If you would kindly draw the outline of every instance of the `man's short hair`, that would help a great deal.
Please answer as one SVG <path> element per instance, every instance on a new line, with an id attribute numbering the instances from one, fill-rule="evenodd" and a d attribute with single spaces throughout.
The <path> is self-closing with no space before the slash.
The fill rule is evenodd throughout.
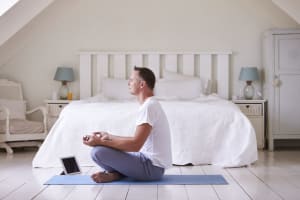
<path id="1" fill-rule="evenodd" d="M 134 69 L 134 70 L 139 72 L 139 76 L 145 81 L 149 88 L 153 90 L 155 86 L 155 83 L 156 79 L 154 74 L 153 71 L 148 68 L 144 67 L 139 67 L 135 66 Z"/>

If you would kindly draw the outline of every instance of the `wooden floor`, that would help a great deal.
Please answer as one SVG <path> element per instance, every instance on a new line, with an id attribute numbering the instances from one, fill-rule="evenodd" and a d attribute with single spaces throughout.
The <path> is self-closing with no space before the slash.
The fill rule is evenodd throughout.
<path id="1" fill-rule="evenodd" d="M 36 149 L 26 149 L 18 152 L 11 156 L 7 156 L 5 152 L 0 152 L 0 199 L 10 200 L 41 199 L 57 200 L 62 199 L 74 200 L 78 199 L 83 200 L 95 199 L 122 200 L 151 200 L 161 199 L 170 200 L 195 200 L 224 199 L 233 200 L 254 199 L 265 200 L 288 199 L 300 199 L 300 151 L 279 151 L 271 152 L 263 151 L 259 152 L 259 161 L 250 167 L 224 169 L 219 167 L 209 165 L 199 166 L 194 166 L 174 167 L 167 171 L 168 174 L 222 174 L 229 183 L 229 185 L 166 185 L 162 186 L 152 185 L 148 186 L 136 185 L 103 186 L 93 185 L 86 186 L 82 185 L 72 186 L 54 186 L 56 185 L 47 186 L 42 184 L 54 175 L 58 174 L 63 170 L 60 168 L 36 169 L 31 169 L 31 161 L 35 153 Z M 90 174 L 99 169 L 92 167 L 83 169 L 85 174 Z"/>

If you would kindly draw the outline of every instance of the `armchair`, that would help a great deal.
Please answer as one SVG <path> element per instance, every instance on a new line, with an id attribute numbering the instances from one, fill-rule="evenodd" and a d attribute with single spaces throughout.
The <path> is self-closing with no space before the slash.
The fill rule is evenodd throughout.
<path id="1" fill-rule="evenodd" d="M 21 85 L 18 83 L 4 79 L 0 79 L 0 148 L 5 148 L 8 153 L 13 154 L 13 147 L 38 146 L 40 146 L 43 141 L 47 135 L 47 113 L 46 108 L 41 106 L 28 111 L 26 109 L 26 103 L 23 98 L 23 95 Z M 42 113 L 43 119 L 42 121 L 32 121 L 27 118 L 27 116 L 38 111 Z"/>

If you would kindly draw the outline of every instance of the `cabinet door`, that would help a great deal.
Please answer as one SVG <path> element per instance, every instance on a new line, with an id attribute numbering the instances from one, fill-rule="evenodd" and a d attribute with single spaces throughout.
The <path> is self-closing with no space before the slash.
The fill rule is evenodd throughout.
<path id="1" fill-rule="evenodd" d="M 67 104 L 49 104 L 48 107 L 48 112 L 49 116 L 56 117 L 58 117 L 60 113 Z"/>
<path id="2" fill-rule="evenodd" d="M 259 149 L 263 149 L 265 145 L 264 126 L 264 119 L 261 115 L 261 117 L 248 116 L 250 117 L 248 117 L 253 126 L 255 130 L 256 135 L 257 145 Z"/>
<path id="3" fill-rule="evenodd" d="M 300 117 L 300 108 L 299 104 L 300 100 L 300 34 L 290 34 L 288 35 L 279 35 L 275 36 L 275 56 L 274 79 L 277 79 L 279 81 L 273 83 L 274 85 L 274 109 L 275 113 L 273 124 L 273 134 L 277 135 L 277 138 L 293 138 L 293 135 L 300 134 L 300 125 L 299 121 Z"/>

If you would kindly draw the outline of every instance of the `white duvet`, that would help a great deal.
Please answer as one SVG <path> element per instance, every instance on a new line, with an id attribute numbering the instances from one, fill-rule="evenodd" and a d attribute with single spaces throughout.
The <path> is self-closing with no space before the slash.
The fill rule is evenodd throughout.
<path id="1" fill-rule="evenodd" d="M 248 165 L 257 160 L 257 149 L 255 132 L 249 121 L 233 103 L 219 98 L 215 96 L 209 96 L 193 101 L 161 101 L 161 104 L 166 113 L 170 125 L 172 141 L 172 154 L 173 164 L 183 165 L 190 163 L 195 165 L 204 164 L 211 164 L 226 167 L 234 167 Z M 65 107 L 60 116 L 50 131 L 46 139 L 33 159 L 33 167 L 52 167 L 61 166 L 60 157 L 71 156 L 75 156 L 81 166 L 96 166 L 90 157 L 90 152 L 91 148 L 82 144 L 82 137 L 85 135 L 95 131 L 106 131 L 113 134 L 125 136 L 133 134 L 136 114 L 139 106 L 137 102 L 95 102 L 80 101 L 72 103 Z"/>

